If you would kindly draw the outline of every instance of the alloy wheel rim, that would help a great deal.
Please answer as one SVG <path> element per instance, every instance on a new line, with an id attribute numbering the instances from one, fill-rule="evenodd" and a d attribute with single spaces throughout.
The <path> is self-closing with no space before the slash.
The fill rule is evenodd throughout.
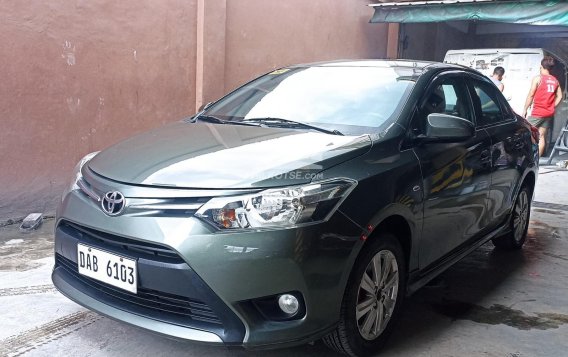
<path id="1" fill-rule="evenodd" d="M 517 243 L 521 241 L 524 235 L 525 228 L 528 221 L 528 215 L 529 211 L 528 198 L 526 191 L 521 191 L 518 198 L 514 209 L 513 222 L 514 234 L 514 238 Z"/>
<path id="2" fill-rule="evenodd" d="M 362 337 L 366 340 L 374 340 L 384 331 L 393 314 L 395 308 L 399 287 L 399 277 L 398 266 L 396 258 L 392 252 L 387 250 L 381 250 L 371 260 L 365 270 L 359 286 L 357 298 L 356 311 L 356 320 L 359 331 Z"/>

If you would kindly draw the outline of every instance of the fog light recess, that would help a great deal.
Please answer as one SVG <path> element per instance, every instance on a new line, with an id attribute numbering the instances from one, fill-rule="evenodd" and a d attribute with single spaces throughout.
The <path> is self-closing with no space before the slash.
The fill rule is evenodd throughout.
<path id="1" fill-rule="evenodd" d="M 289 291 L 254 299 L 250 301 L 253 306 L 260 314 L 263 319 L 270 321 L 286 321 L 302 319 L 306 314 L 306 304 L 302 295 L 299 291 Z"/>
<path id="2" fill-rule="evenodd" d="M 281 310 L 285 313 L 289 315 L 293 315 L 297 313 L 300 305 L 298 300 L 294 295 L 288 294 L 283 294 L 279 296 L 278 300 L 278 304 Z"/>

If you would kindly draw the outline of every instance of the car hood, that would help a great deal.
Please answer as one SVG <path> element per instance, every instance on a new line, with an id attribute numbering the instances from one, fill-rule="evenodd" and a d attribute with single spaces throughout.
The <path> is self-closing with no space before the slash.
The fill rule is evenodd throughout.
<path id="1" fill-rule="evenodd" d="M 87 165 L 95 173 L 106 178 L 124 183 L 143 185 L 191 188 L 255 188 L 308 183 L 314 178 L 325 179 L 320 172 L 328 168 L 367 152 L 371 146 L 371 141 L 368 135 L 358 136 L 340 136 L 311 131 L 276 128 L 200 123 L 193 124 L 178 122 L 127 139 L 97 154 Z"/>

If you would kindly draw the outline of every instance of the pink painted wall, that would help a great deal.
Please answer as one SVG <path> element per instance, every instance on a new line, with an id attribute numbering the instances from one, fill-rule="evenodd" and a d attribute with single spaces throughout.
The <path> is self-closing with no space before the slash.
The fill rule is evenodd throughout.
<path id="1" fill-rule="evenodd" d="M 27 1 L 0 1 L 0 219 L 18 217 L 32 211 L 52 211 L 75 164 L 82 156 L 92 151 L 99 150 L 133 134 L 192 113 L 194 109 L 195 27 L 196 0 L 120 0 L 71 1 L 67 0 Z"/>
<path id="2" fill-rule="evenodd" d="M 212 100 L 240 84 L 273 68 L 295 63 L 344 58 L 377 58 L 386 56 L 387 26 L 367 23 L 373 12 L 364 0 L 162 0 L 121 0 L 60 0 L 40 1 L 0 1 L 0 222 L 35 211 L 52 213 L 76 163 L 85 154 L 102 149 L 131 135 L 192 114 L 196 104 Z M 197 16 L 202 16 L 199 28 Z"/>
<path id="3" fill-rule="evenodd" d="M 278 1 L 256 0 L 227 1 L 226 49 L 225 60 L 225 90 L 229 91 L 249 80 L 274 68 L 292 64 L 336 59 L 367 58 L 386 58 L 387 32 L 387 25 L 368 23 L 373 13 L 372 9 L 367 6 L 371 1 L 357 0 L 294 0 Z"/>

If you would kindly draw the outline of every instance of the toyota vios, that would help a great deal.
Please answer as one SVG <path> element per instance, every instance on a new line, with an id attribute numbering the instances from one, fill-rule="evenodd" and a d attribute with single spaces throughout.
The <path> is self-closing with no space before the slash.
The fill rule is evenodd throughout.
<path id="1" fill-rule="evenodd" d="M 480 245 L 490 240 L 499 248 L 518 249 L 524 244 L 537 170 L 534 135 L 529 124 L 514 112 L 496 87 L 476 71 L 452 65 L 403 61 L 345 61 L 287 67 L 263 75 L 210 105 L 192 117 L 131 138 L 98 153 L 87 155 L 77 166 L 57 212 L 53 282 L 64 295 L 82 305 L 117 320 L 180 339 L 248 348 L 273 348 L 302 344 L 322 338 L 329 347 L 354 356 L 372 353 L 384 343 L 400 313 L 403 299 Z"/>

